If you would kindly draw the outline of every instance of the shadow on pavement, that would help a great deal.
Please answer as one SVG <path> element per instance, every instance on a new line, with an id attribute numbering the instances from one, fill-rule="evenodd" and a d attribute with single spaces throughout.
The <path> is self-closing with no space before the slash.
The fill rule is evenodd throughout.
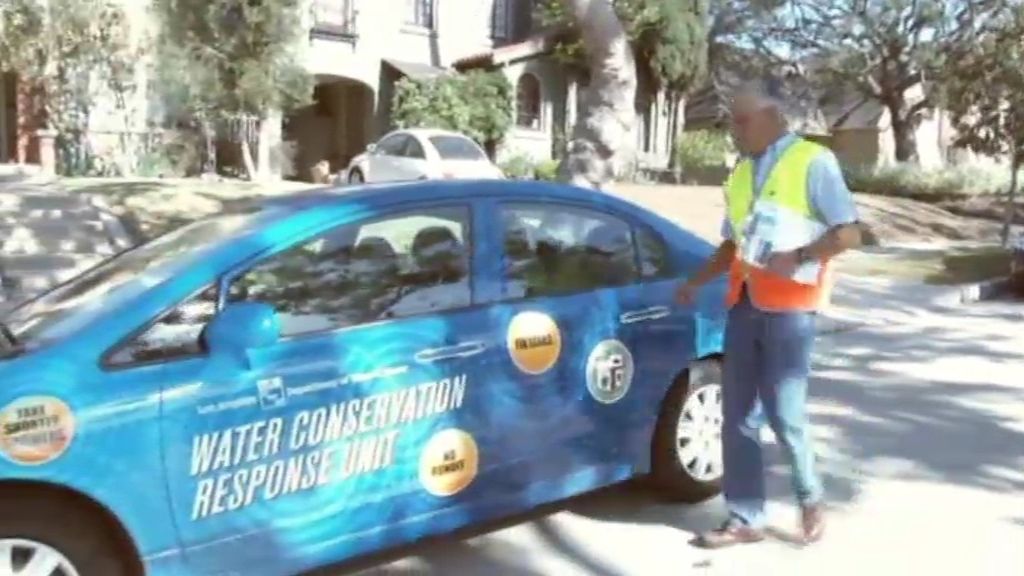
<path id="1" fill-rule="evenodd" d="M 1024 354 L 1020 346 L 1019 327 L 1011 320 L 1024 309 L 1015 303 L 1006 306 L 961 307 L 947 311 L 957 322 L 935 320 L 888 329 L 868 327 L 821 341 L 823 366 L 819 366 L 811 391 L 813 403 L 821 407 L 813 420 L 817 428 L 836 432 L 827 442 L 828 454 L 854 471 L 870 467 L 873 474 L 908 480 L 923 480 L 993 490 L 1024 490 L 1024 431 L 1020 426 L 1020 406 L 1024 406 L 1024 387 L 1020 386 Z"/>

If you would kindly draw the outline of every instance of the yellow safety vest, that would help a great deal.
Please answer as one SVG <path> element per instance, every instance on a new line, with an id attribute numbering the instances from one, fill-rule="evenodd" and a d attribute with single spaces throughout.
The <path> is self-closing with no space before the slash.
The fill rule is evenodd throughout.
<path id="1" fill-rule="evenodd" d="M 803 284 L 759 268 L 747 265 L 737 255 L 730 268 L 730 287 L 726 302 L 731 308 L 738 300 L 745 283 L 752 303 L 760 309 L 771 311 L 815 311 L 827 305 L 831 290 L 831 267 L 827 261 L 823 263 L 816 285 Z M 762 188 L 760 197 L 810 219 L 815 218 L 807 190 L 807 174 L 812 161 L 826 149 L 822 146 L 799 138 L 785 150 L 769 174 Z M 737 245 L 742 245 L 745 225 L 754 203 L 754 165 L 752 160 L 746 158 L 736 166 L 726 183 L 726 211 Z"/>

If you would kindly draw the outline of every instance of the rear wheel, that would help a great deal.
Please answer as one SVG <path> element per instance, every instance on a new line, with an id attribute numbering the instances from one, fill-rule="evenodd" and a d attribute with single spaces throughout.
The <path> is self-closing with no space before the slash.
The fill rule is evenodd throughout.
<path id="1" fill-rule="evenodd" d="M 652 480 L 665 495 L 674 500 L 693 503 L 700 502 L 717 495 L 721 490 L 721 480 L 723 467 L 721 434 L 722 420 L 721 365 L 717 360 L 709 359 L 693 363 L 687 373 L 676 381 L 663 402 L 652 445 Z"/>
<path id="2" fill-rule="evenodd" d="M 350 184 L 361 184 L 365 182 L 365 179 L 360 169 L 354 169 L 350 172 L 348 180 Z"/>
<path id="3" fill-rule="evenodd" d="M 96 517 L 95 511 L 59 494 L 46 494 L 39 497 L 13 494 L 0 496 L 0 572 L 2 576 L 136 576 L 140 573 L 126 546 L 120 543 L 103 520 Z"/>

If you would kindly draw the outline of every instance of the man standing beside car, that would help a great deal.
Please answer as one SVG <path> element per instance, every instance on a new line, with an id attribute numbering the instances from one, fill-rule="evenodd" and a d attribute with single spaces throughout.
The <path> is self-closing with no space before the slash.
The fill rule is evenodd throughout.
<path id="1" fill-rule="evenodd" d="M 856 209 L 836 159 L 829 149 L 798 137 L 790 131 L 785 117 L 783 83 L 772 76 L 745 84 L 735 93 L 731 106 L 731 129 L 742 157 L 725 184 L 726 212 L 722 233 L 724 239 L 706 267 L 680 287 L 677 298 L 684 303 L 693 302 L 699 287 L 727 272 L 729 316 L 725 335 L 723 377 L 723 489 L 730 518 L 720 528 L 698 536 L 696 544 L 709 549 L 762 541 L 765 537 L 765 494 L 764 465 L 759 431 L 762 420 L 767 420 L 792 464 L 792 485 L 802 510 L 801 527 L 805 542 L 820 540 L 824 530 L 821 483 L 814 469 L 814 456 L 806 409 L 807 388 L 815 330 L 816 312 L 828 302 L 832 282 L 829 262 L 839 254 L 861 244 Z M 796 246 L 783 247 L 785 237 L 807 239 Z M 763 232 L 769 221 L 781 229 Z"/>

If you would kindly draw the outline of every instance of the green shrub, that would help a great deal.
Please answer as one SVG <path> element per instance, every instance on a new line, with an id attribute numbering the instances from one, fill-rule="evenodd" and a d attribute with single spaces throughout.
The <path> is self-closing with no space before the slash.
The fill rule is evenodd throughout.
<path id="1" fill-rule="evenodd" d="M 140 157 L 137 171 L 139 176 L 146 177 L 185 177 L 200 174 L 202 166 L 204 147 L 204 142 L 200 135 L 193 131 L 183 130 L 177 130 L 166 133 L 163 139 Z"/>
<path id="2" fill-rule="evenodd" d="M 512 87 L 503 72 L 472 71 L 465 74 L 441 76 L 426 80 L 415 80 L 404 78 L 397 82 L 392 102 L 394 122 L 398 128 L 424 127 L 446 129 L 464 133 L 486 148 L 491 148 L 502 139 L 511 126 L 513 118 L 512 103 L 514 98 Z"/>
<path id="3" fill-rule="evenodd" d="M 507 158 L 499 163 L 499 166 L 507 178 L 516 179 L 533 179 L 535 171 L 535 164 L 531 157 L 525 154 L 517 154 Z"/>
<path id="4" fill-rule="evenodd" d="M 851 190 L 862 193 L 902 197 L 925 201 L 939 201 L 980 195 L 997 194 L 1007 189 L 1009 182 L 1009 176 L 1005 171 L 989 168 L 967 165 L 935 169 L 930 169 L 910 164 L 897 164 L 870 169 L 844 169 L 844 175 Z"/>
<path id="5" fill-rule="evenodd" d="M 556 181 L 558 177 L 558 170 L 561 163 L 557 160 L 547 160 L 537 164 L 534 169 L 535 178 L 539 180 L 550 181 Z"/>
<path id="6" fill-rule="evenodd" d="M 678 167 L 684 171 L 718 167 L 726 164 L 726 155 L 734 151 L 731 139 L 726 132 L 719 130 L 695 130 L 682 133 L 678 138 L 675 153 Z"/>

